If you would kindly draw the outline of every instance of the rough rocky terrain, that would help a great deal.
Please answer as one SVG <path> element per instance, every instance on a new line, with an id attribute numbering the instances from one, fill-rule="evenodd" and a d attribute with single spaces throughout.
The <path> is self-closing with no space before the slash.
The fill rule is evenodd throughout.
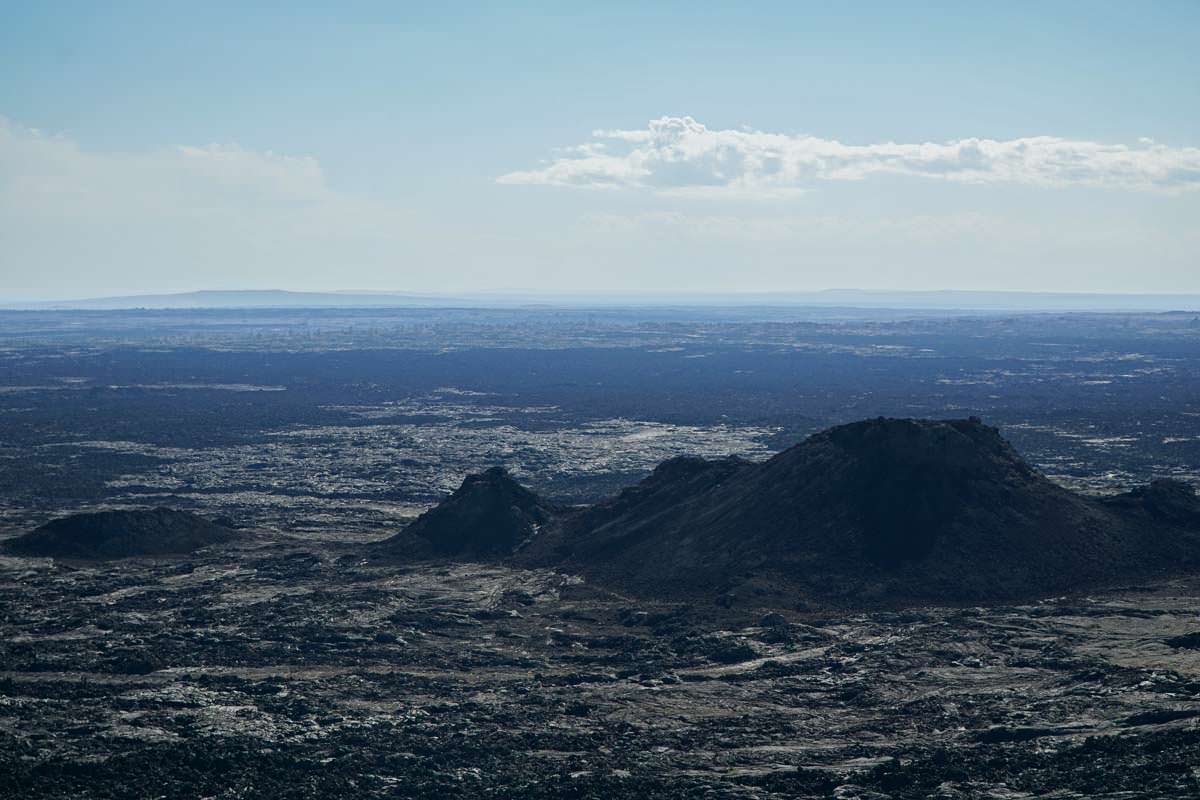
<path id="1" fill-rule="evenodd" d="M 321 798 L 325 797 L 1018 798 L 1155 798 L 1195 796 L 1200 790 L 1200 584 L 1184 581 L 1004 606 L 835 615 L 632 601 L 552 571 L 459 563 L 413 568 L 363 563 L 353 546 L 282 540 L 217 546 L 179 560 L 100 562 L 81 568 L 44 559 L 0 558 L 0 797 Z"/>
<path id="2" fill-rule="evenodd" d="M 166 312 L 0 312 L 0 537 L 11 537 L 73 512 L 169 506 L 236 521 L 248 535 L 188 555 L 114 560 L 0 558 L 0 797 L 836 797 L 1151 798 L 1196 796 L 1200 586 L 1185 580 L 1114 581 L 1104 590 L 1041 593 L 1015 601 L 866 611 L 800 603 L 768 582 L 707 586 L 685 605 L 601 590 L 594 574 L 579 584 L 573 568 L 365 559 L 369 548 L 453 492 L 466 474 L 494 464 L 559 508 L 616 497 L 621 486 L 696 488 L 744 468 L 723 453 L 758 462 L 821 429 L 875 415 L 982 417 L 996 424 L 1036 469 L 1064 487 L 1113 497 L 1096 512 L 1179 528 L 1195 518 L 1187 484 L 1200 487 L 1200 321 L 1192 314 L 905 316 L 857 311 L 721 310 L 319 310 Z M 545 524 L 518 516 L 519 532 Z"/>

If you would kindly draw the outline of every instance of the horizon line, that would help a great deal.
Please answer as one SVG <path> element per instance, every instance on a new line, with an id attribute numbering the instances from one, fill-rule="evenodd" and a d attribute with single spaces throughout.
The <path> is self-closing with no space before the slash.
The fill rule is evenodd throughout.
<path id="1" fill-rule="evenodd" d="M 584 307 L 628 304 L 684 307 L 729 305 L 747 307 L 855 307 L 862 303 L 873 309 L 917 310 L 1058 311 L 1200 311 L 1200 292 L 1110 292 L 1046 291 L 1015 289 L 870 289 L 850 287 L 834 287 L 812 290 L 733 289 L 729 290 L 601 289 L 551 291 L 514 288 L 447 291 L 443 292 L 365 289 L 312 290 L 269 288 L 245 289 L 202 289 L 46 299 L 0 298 L 0 310 L 100 310 L 229 308 L 408 307 L 518 307 L 536 305 Z M 289 302 L 269 302 L 271 297 Z M 203 305 L 205 299 L 213 301 L 214 305 Z M 1187 308 L 1171 305 L 1182 302 Z"/>

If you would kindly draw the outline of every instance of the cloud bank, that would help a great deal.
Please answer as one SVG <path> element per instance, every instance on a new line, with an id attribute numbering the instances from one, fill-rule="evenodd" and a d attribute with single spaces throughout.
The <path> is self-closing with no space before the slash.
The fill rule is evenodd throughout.
<path id="1" fill-rule="evenodd" d="M 1042 136 L 1005 140 L 971 138 L 939 143 L 883 143 L 851 146 L 832 139 L 748 130 L 712 130 L 690 117 L 660 117 L 641 130 L 596 130 L 590 142 L 568 148 L 536 169 L 508 173 L 497 178 L 498 183 L 573 187 L 647 189 L 663 193 L 767 196 L 800 192 L 819 181 L 858 181 L 880 173 L 979 184 L 1023 184 L 1048 187 L 1084 186 L 1139 191 L 1179 191 L 1200 188 L 1200 148 L 1166 146 L 1144 138 L 1133 146 Z"/>
<path id="2" fill-rule="evenodd" d="M 85 150 L 70 138 L 44 133 L 0 119 L 0 241 L 5 243 L 0 261 L 1 292 L 15 296 L 49 286 L 63 287 L 56 293 L 65 296 L 138 290 L 144 287 L 179 289 L 225 285 L 301 285 L 317 282 L 320 272 L 340 269 L 349 260 L 385 265 L 410 228 L 405 211 L 332 189 L 317 159 L 248 149 L 235 145 L 181 145 L 140 152 L 97 152 Z"/>

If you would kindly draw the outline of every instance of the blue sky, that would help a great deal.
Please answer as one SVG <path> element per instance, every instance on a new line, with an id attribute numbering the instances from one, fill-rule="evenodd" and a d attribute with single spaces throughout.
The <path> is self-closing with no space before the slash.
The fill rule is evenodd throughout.
<path id="1" fill-rule="evenodd" d="M 1200 3 L 837 4 L 801 3 L 538 5 L 279 4 L 49 3 L 0 5 L 0 296 L 45 297 L 208 288 L 385 289 L 434 292 L 492 289 L 808 290 L 834 287 L 1200 292 L 1200 70 Z"/>

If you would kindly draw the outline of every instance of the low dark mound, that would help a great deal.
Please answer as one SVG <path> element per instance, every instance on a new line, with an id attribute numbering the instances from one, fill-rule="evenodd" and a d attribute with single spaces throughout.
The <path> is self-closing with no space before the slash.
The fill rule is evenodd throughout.
<path id="1" fill-rule="evenodd" d="M 1170 479 L 1158 479 L 1145 486 L 1138 487 L 1127 493 L 1106 499 L 1106 504 L 1115 509 L 1142 513 L 1152 518 L 1175 524 L 1187 526 L 1200 526 L 1200 499 L 1192 486 L 1181 481 Z"/>
<path id="2" fill-rule="evenodd" d="M 108 511 L 73 515 L 53 520 L 24 535 L 9 541 L 5 546 L 8 551 L 17 555 L 85 559 L 105 559 L 190 553 L 200 548 L 230 540 L 238 535 L 233 531 L 192 513 L 162 508 L 152 510 Z"/>
<path id="3" fill-rule="evenodd" d="M 816 435 L 762 463 L 689 460 L 667 462 L 648 479 L 611 500 L 565 518 L 518 554 L 523 563 L 561 565 L 641 593 L 718 592 L 745 585 L 746 590 L 858 603 L 910 600 L 952 602 L 1024 597 L 1149 574 L 1197 560 L 1197 524 L 1183 488 L 1158 482 L 1120 502 L 1101 502 L 1060 488 L 1026 464 L 994 429 L 975 420 L 935 421 L 879 418 L 834 428 Z"/>
<path id="4" fill-rule="evenodd" d="M 429 556 L 457 556 L 478 557 L 508 555 L 554 518 L 554 509 L 544 503 L 533 493 L 516 482 L 503 468 L 495 467 L 481 473 L 468 475 L 458 490 L 434 508 L 424 513 L 398 534 L 380 543 L 378 547 L 386 552 L 412 557 Z"/>

